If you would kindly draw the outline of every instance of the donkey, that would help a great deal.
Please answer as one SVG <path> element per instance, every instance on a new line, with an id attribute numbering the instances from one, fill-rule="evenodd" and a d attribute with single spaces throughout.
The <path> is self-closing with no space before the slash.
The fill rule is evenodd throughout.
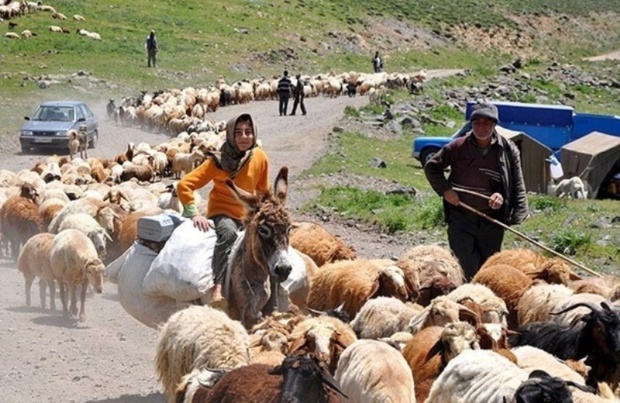
<path id="1" fill-rule="evenodd" d="M 232 248 L 229 259 L 230 273 L 229 306 L 228 313 L 231 318 L 238 320 L 248 329 L 258 322 L 265 315 L 270 314 L 276 306 L 273 302 L 277 296 L 273 289 L 271 279 L 279 283 L 285 281 L 291 272 L 293 263 L 289 254 L 289 231 L 292 224 L 290 216 L 284 205 L 288 187 L 288 168 L 282 167 L 277 176 L 273 190 L 261 196 L 253 195 L 235 186 L 229 178 L 226 183 L 237 199 L 243 203 L 247 210 L 244 222 L 245 231 Z"/>

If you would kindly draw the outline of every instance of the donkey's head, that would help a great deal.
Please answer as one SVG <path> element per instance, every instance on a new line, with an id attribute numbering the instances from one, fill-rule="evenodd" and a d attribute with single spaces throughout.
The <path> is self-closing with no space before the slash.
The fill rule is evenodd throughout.
<path id="1" fill-rule="evenodd" d="M 245 206 L 248 212 L 245 219 L 246 235 L 245 233 L 246 253 L 250 254 L 254 261 L 279 283 L 286 280 L 292 269 L 291 259 L 288 253 L 289 245 L 289 231 L 291 227 L 291 218 L 285 207 L 288 184 L 287 179 L 289 170 L 284 166 L 278 173 L 273 190 L 261 195 L 255 196 L 235 186 L 230 179 L 226 182 L 234 194 Z"/>

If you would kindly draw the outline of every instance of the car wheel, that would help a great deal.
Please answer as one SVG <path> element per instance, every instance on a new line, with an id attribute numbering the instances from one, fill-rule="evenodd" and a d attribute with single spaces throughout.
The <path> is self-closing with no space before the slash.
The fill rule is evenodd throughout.
<path id="1" fill-rule="evenodd" d="M 97 143 L 98 139 L 98 132 L 99 131 L 95 130 L 92 137 L 91 141 L 89 143 L 89 148 L 93 149 L 96 148 Z"/>
<path id="2" fill-rule="evenodd" d="M 422 166 L 426 165 L 426 163 L 440 150 L 437 148 L 428 148 L 430 149 L 425 149 L 421 154 L 420 159 Z"/>

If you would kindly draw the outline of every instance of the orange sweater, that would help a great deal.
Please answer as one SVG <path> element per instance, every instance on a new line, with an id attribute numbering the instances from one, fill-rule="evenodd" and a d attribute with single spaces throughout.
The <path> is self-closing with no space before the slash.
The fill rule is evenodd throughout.
<path id="1" fill-rule="evenodd" d="M 243 206 L 235 197 L 225 183 L 225 179 L 229 177 L 229 173 L 217 167 L 212 159 L 207 159 L 204 163 L 186 175 L 178 182 L 177 189 L 179 199 L 184 206 L 194 205 L 193 191 L 201 188 L 213 181 L 214 185 L 209 195 L 207 210 L 207 218 L 223 214 L 239 220 L 245 216 L 245 210 Z M 262 149 L 254 147 L 252 157 L 244 166 L 233 181 L 236 186 L 252 194 L 259 194 L 266 193 L 269 189 L 269 163 L 266 155 Z"/>

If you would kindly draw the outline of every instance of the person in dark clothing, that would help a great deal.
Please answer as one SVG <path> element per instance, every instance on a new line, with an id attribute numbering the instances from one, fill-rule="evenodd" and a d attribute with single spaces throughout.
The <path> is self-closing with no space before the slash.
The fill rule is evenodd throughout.
<path id="1" fill-rule="evenodd" d="M 380 73 L 382 70 L 383 66 L 383 62 L 380 56 L 378 51 L 376 51 L 375 55 L 372 60 L 373 68 L 375 73 Z"/>
<path id="2" fill-rule="evenodd" d="M 294 97 L 295 95 L 293 107 L 291 115 L 295 115 L 298 104 L 299 105 L 303 115 L 306 115 L 306 109 L 304 103 L 304 83 L 302 79 L 300 74 L 296 75 L 297 82 L 294 89 Z"/>
<path id="3" fill-rule="evenodd" d="M 287 116 L 288 101 L 290 96 L 292 84 L 290 79 L 288 76 L 288 71 L 284 70 L 283 76 L 278 82 L 277 91 L 279 98 L 279 112 L 280 116 Z"/>
<path id="4" fill-rule="evenodd" d="M 147 55 L 148 59 L 147 66 L 150 67 L 156 67 L 156 57 L 158 49 L 157 41 L 154 30 L 152 30 L 146 40 L 145 46 L 147 50 Z"/>
<path id="5" fill-rule="evenodd" d="M 461 204 L 465 204 L 507 225 L 517 225 L 524 221 L 529 213 L 519 151 L 516 145 L 498 134 L 495 127 L 499 120 L 498 111 L 495 105 L 485 102 L 474 105 L 470 120 L 473 129 L 461 137 L 455 139 L 445 146 L 426 163 L 423 170 L 430 184 L 437 194 L 443 197 L 445 218 L 448 225 L 448 237 L 450 247 L 458 259 L 468 280 L 472 278 L 487 259 L 493 254 L 501 250 L 504 233 L 504 228 L 464 208 Z M 451 167 L 449 176 L 446 180 L 444 170 Z"/>

